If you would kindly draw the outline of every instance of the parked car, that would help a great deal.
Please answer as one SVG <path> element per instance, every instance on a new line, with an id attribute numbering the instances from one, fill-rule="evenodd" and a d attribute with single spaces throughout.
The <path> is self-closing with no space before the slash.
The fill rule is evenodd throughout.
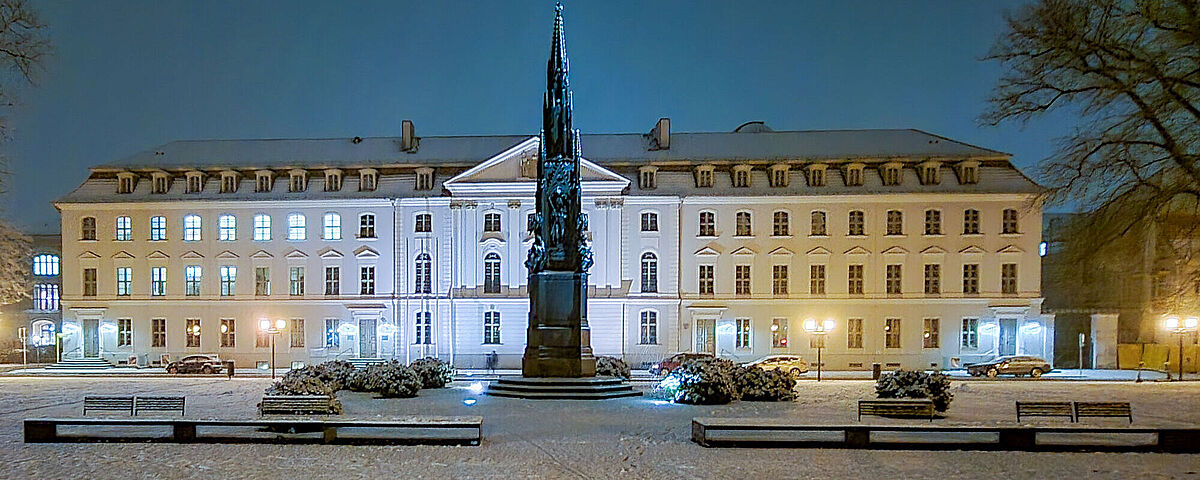
<path id="1" fill-rule="evenodd" d="M 795 355 L 770 355 L 748 363 L 743 366 L 757 366 L 765 370 L 781 370 L 789 373 L 793 376 L 798 376 L 809 371 L 808 365 L 802 357 Z"/>
<path id="2" fill-rule="evenodd" d="M 224 367 L 220 359 L 215 355 L 198 354 L 183 357 L 179 360 L 171 362 L 166 366 L 166 373 L 177 374 L 197 373 L 210 374 L 221 373 Z"/>
<path id="3" fill-rule="evenodd" d="M 714 355 L 707 353 L 682 352 L 674 354 L 659 362 L 653 365 L 649 369 L 650 375 L 666 375 L 686 361 L 702 358 L 713 358 Z"/>
<path id="4" fill-rule="evenodd" d="M 1010 374 L 1016 376 L 1027 375 L 1036 378 L 1052 370 L 1051 365 L 1044 359 L 1033 356 L 1015 356 L 1002 356 L 986 362 L 967 364 L 966 368 L 968 373 L 973 376 L 980 376 L 995 377 L 1002 374 Z"/>

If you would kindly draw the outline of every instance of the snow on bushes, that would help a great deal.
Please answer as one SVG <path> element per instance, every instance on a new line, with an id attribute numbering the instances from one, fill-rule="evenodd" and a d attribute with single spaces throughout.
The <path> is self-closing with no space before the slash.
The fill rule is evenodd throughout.
<path id="1" fill-rule="evenodd" d="M 631 367 L 623 361 L 615 357 L 607 356 L 596 356 L 596 376 L 606 376 L 622 378 L 627 380 L 631 378 Z"/>
<path id="2" fill-rule="evenodd" d="M 294 375 L 288 374 L 265 390 L 266 396 L 327 396 L 331 398 L 331 413 L 340 415 L 343 411 L 341 403 L 334 396 L 335 391 L 317 377 L 309 375 Z"/>
<path id="3" fill-rule="evenodd" d="M 453 381 L 454 369 L 450 364 L 433 357 L 425 357 L 412 362 L 409 366 L 419 377 L 422 384 L 422 388 L 442 388 L 452 381 Z"/>
<path id="4" fill-rule="evenodd" d="M 765 370 L 757 366 L 749 367 L 739 367 L 735 378 L 739 395 L 741 400 L 756 401 L 791 401 L 796 399 L 796 379 L 789 373 L 779 369 Z"/>
<path id="5" fill-rule="evenodd" d="M 947 377 L 940 373 L 927 373 L 918 371 L 899 370 L 882 375 L 876 382 L 875 389 L 878 398 L 927 398 L 932 400 L 935 410 L 942 412 L 946 411 L 954 395 L 950 391 L 950 383 Z"/>
<path id="6" fill-rule="evenodd" d="M 752 401 L 791 401 L 796 398 L 795 389 L 796 381 L 789 373 L 778 370 L 765 370 L 756 366 L 742 367 L 729 360 L 716 358 L 702 358 L 685 362 L 665 377 L 651 393 L 651 398 L 664 398 L 678 403 L 695 404 L 725 404 L 738 399 Z"/>

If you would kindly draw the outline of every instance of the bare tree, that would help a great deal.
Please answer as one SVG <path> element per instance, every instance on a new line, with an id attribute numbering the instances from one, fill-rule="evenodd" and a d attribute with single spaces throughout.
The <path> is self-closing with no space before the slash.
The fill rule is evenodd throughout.
<path id="1" fill-rule="evenodd" d="M 0 74 L 0 105 L 7 108 L 14 105 L 15 91 L 20 86 L 33 85 L 45 59 L 51 49 L 46 30 L 46 26 L 26 0 L 0 0 L 0 70 L 7 70 Z M 0 143 L 8 138 L 8 123 L 4 117 L 0 115 Z M 0 193 L 4 190 L 4 180 L 7 176 L 4 158 L 0 155 Z"/>
<path id="2" fill-rule="evenodd" d="M 32 253 L 32 244 L 31 239 L 6 222 L 0 220 L 0 306 L 19 302 L 30 298 L 32 289 L 31 269 Z"/>

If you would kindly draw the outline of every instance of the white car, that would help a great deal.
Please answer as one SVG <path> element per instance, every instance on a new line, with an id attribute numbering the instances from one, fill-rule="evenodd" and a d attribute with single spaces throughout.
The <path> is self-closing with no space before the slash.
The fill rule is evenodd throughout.
<path id="1" fill-rule="evenodd" d="M 757 366 L 765 370 L 782 370 L 789 373 L 794 377 L 809 371 L 808 364 L 804 361 L 802 357 L 795 355 L 770 355 L 760 359 L 744 364 L 744 366 Z"/>

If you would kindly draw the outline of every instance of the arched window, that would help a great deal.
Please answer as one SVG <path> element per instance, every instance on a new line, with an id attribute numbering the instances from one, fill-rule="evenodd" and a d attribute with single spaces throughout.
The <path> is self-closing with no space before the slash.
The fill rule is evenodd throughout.
<path id="1" fill-rule="evenodd" d="M 32 323 L 32 331 L 29 335 L 29 340 L 32 345 L 36 347 L 47 346 L 56 344 L 55 326 L 52 320 L 40 319 Z"/>
<path id="2" fill-rule="evenodd" d="M 81 240 L 96 240 L 96 219 L 93 217 L 83 217 L 81 220 Z"/>
<path id="3" fill-rule="evenodd" d="M 432 328 L 431 313 L 427 311 L 416 312 L 415 323 L 415 327 L 414 331 L 415 335 L 414 342 L 416 344 L 432 344 Z"/>
<path id="4" fill-rule="evenodd" d="M 34 275 L 43 276 L 54 276 L 59 275 L 59 268 L 60 258 L 58 255 L 48 254 L 34 255 L 33 262 L 33 271 Z"/>
<path id="5" fill-rule="evenodd" d="M 886 235 L 903 235 L 903 212 L 898 210 L 890 210 L 886 212 Z"/>
<path id="6" fill-rule="evenodd" d="M 744 212 L 737 212 L 735 217 L 736 219 L 736 236 L 752 236 L 752 220 L 751 213 L 743 211 Z"/>
<path id="7" fill-rule="evenodd" d="M 698 227 L 699 226 L 697 235 L 701 237 L 708 237 L 715 236 L 715 213 L 710 211 L 699 212 Z"/>
<path id="8" fill-rule="evenodd" d="M 500 312 L 493 310 L 484 313 L 483 324 L 483 344 L 500 344 Z"/>
<path id="9" fill-rule="evenodd" d="M 501 258 L 497 253 L 493 252 L 487 254 L 484 259 L 484 293 L 500 293 L 500 286 L 501 264 L 500 266 Z"/>
<path id="10" fill-rule="evenodd" d="M 184 241 L 201 241 L 201 216 L 194 214 L 190 214 L 185 216 L 183 220 L 184 230 Z"/>
<path id="11" fill-rule="evenodd" d="M 865 216 L 863 211 L 857 210 L 853 210 L 848 213 L 848 235 L 855 236 L 860 236 L 865 235 Z"/>
<path id="12" fill-rule="evenodd" d="M 429 254 L 425 253 L 421 253 L 416 258 L 414 272 L 415 286 L 414 293 L 431 293 L 431 258 Z"/>
<path id="13" fill-rule="evenodd" d="M 484 214 L 484 221 L 483 232 L 501 232 L 501 214 L 494 212 Z"/>
<path id="14" fill-rule="evenodd" d="M 640 334 L 639 343 L 652 345 L 658 343 L 657 335 L 658 327 L 657 321 L 658 313 L 652 310 L 647 310 L 640 313 Z"/>
<path id="15" fill-rule="evenodd" d="M 813 211 L 811 214 L 810 236 L 827 236 L 827 220 L 826 213 L 822 211 Z"/>
<path id="16" fill-rule="evenodd" d="M 293 213 L 288 215 L 288 240 L 306 240 L 306 217 L 300 213 Z"/>
<path id="17" fill-rule="evenodd" d="M 342 233 L 340 217 L 339 213 L 330 212 L 323 215 L 323 238 L 326 240 L 340 240 L 342 237 Z"/>
<path id="18" fill-rule="evenodd" d="M 641 257 L 641 291 L 644 293 L 654 293 L 658 292 L 657 262 L 657 258 L 655 254 L 651 252 L 646 252 Z"/>
<path id="19" fill-rule="evenodd" d="M 228 214 L 218 216 L 218 240 L 223 241 L 236 241 L 236 217 Z"/>

